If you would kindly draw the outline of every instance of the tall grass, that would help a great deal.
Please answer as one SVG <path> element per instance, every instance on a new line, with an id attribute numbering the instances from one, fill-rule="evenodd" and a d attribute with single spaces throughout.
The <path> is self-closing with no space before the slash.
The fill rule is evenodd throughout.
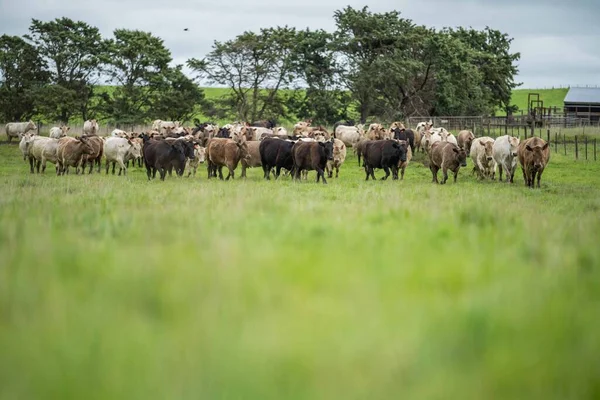
<path id="1" fill-rule="evenodd" d="M 477 181 L 468 168 L 462 170 L 457 184 L 433 185 L 419 154 L 409 167 L 404 181 L 364 182 L 364 174 L 351 154 L 340 174 L 326 186 L 310 182 L 263 181 L 259 170 L 250 170 L 248 180 L 208 181 L 203 170 L 196 178 L 148 182 L 143 170 L 133 169 L 127 177 L 30 175 L 15 145 L 0 145 L 0 393 L 2 399 L 29 398 L 163 398 L 258 398 L 262 399 L 405 398 L 595 398 L 599 396 L 600 306 L 600 163 L 577 162 L 553 153 L 539 191 L 525 188 L 518 170 L 515 184 Z"/>

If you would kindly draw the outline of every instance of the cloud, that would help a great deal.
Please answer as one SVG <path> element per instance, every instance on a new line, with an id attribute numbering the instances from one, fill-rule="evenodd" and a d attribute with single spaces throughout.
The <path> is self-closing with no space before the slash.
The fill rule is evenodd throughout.
<path id="1" fill-rule="evenodd" d="M 324 29 L 331 31 L 335 28 L 333 12 L 349 5 L 361 9 L 365 3 L 351 0 L 306 0 L 300 3 L 291 3 L 272 0 L 257 0 L 250 2 L 240 0 L 216 2 L 212 1 L 178 0 L 167 2 L 160 0 L 114 0 L 91 2 L 75 0 L 0 0 L 0 33 L 21 35 L 26 33 L 32 18 L 47 20 L 65 16 L 97 26 L 105 37 L 111 37 L 114 29 L 123 28 L 149 31 L 162 38 L 172 53 L 175 63 L 181 64 L 191 57 L 201 58 L 209 51 L 214 40 L 222 41 L 230 39 L 245 31 L 256 31 L 263 27 L 288 25 L 299 28 Z M 400 10 L 403 17 L 412 19 L 417 23 L 439 28 L 462 26 L 480 29 L 488 26 L 507 33 L 514 38 L 513 49 L 521 53 L 518 81 L 523 82 L 523 88 L 546 87 L 571 84 L 600 84 L 600 62 L 597 50 L 593 41 L 600 36 L 600 8 L 596 0 L 582 0 L 567 2 L 555 0 L 535 0 L 527 2 L 507 0 L 500 3 L 492 0 L 433 0 L 411 1 L 373 0 L 368 3 L 370 10 L 377 12 Z"/>

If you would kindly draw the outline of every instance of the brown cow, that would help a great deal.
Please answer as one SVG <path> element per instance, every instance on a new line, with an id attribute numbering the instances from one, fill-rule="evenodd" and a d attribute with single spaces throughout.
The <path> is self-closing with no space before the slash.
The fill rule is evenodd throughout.
<path id="1" fill-rule="evenodd" d="M 465 150 L 454 144 L 446 142 L 437 142 L 433 144 L 429 153 L 430 157 L 430 168 L 433 177 L 432 180 L 433 183 L 438 183 L 437 174 L 440 168 L 442 169 L 444 178 L 440 184 L 445 184 L 448 178 L 448 174 L 447 171 L 450 170 L 454 172 L 454 181 L 456 184 L 457 176 L 461 166 L 466 167 L 466 158 L 467 156 Z"/>
<path id="2" fill-rule="evenodd" d="M 459 146 L 466 150 L 467 153 L 470 153 L 471 145 L 473 141 L 475 138 L 474 134 L 470 131 L 468 130 L 464 130 L 460 131 L 457 138 L 457 142 Z"/>
<path id="3" fill-rule="evenodd" d="M 94 150 L 91 145 L 88 137 L 83 136 L 78 138 L 68 137 L 64 137 L 59 140 L 57 155 L 57 160 L 59 175 L 68 174 L 70 166 L 75 166 L 77 175 L 79 172 L 79 167 L 83 154 L 93 154 Z"/>
<path id="4" fill-rule="evenodd" d="M 339 169 L 343 164 L 345 160 L 347 152 L 346 146 L 341 140 L 337 139 L 333 139 L 333 160 L 328 161 L 327 164 L 328 177 L 331 178 L 333 177 L 333 170 L 335 167 L 336 173 L 336 179 L 339 175 Z"/>
<path id="5" fill-rule="evenodd" d="M 102 138 L 98 136 L 89 136 L 88 139 L 89 144 L 92 146 L 93 152 L 92 154 L 84 154 L 82 157 L 82 173 L 85 173 L 85 167 L 89 162 L 89 173 L 91 175 L 94 164 L 98 165 L 97 166 L 97 172 L 100 173 L 101 161 L 103 156 L 103 152 L 104 142 Z"/>
<path id="6" fill-rule="evenodd" d="M 237 141 L 232 139 L 216 138 L 209 140 L 206 150 L 206 158 L 208 162 L 208 178 L 215 176 L 218 170 L 220 180 L 223 180 L 222 168 L 224 166 L 228 168 L 229 173 L 226 179 L 230 178 L 234 179 L 234 171 L 241 159 L 249 160 L 248 146 L 244 136 L 241 136 L 241 140 Z"/>
<path id="7" fill-rule="evenodd" d="M 242 158 L 241 162 L 242 166 L 242 170 L 241 177 L 246 179 L 246 169 L 254 167 L 261 167 L 261 158 L 259 149 L 261 141 L 249 141 L 247 144 L 249 158 Z"/>
<path id="8" fill-rule="evenodd" d="M 327 161 L 333 159 L 333 141 L 321 142 L 311 142 L 299 141 L 292 147 L 293 171 L 295 180 L 300 180 L 301 171 L 317 170 L 317 184 L 322 177 L 323 185 L 327 183 L 325 178 L 324 171 L 326 167 Z"/>
<path id="9" fill-rule="evenodd" d="M 549 161 L 550 156 L 549 145 L 547 142 L 540 138 L 536 137 L 532 137 L 520 143 L 518 149 L 518 157 L 522 168 L 525 184 L 529 187 L 534 188 L 536 176 L 537 174 L 537 187 L 540 188 L 540 180 L 544 170 Z"/>
<path id="10" fill-rule="evenodd" d="M 406 152 L 406 161 L 404 161 L 400 160 L 398 167 L 401 173 L 401 178 L 399 179 L 403 180 L 405 170 L 412 158 L 412 151 L 408 141 L 402 140 L 398 142 L 405 148 Z"/>

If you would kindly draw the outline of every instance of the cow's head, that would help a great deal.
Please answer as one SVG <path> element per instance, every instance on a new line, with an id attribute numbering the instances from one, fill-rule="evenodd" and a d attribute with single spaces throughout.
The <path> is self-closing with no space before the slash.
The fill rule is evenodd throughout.
<path id="1" fill-rule="evenodd" d="M 130 140 L 128 140 L 129 147 L 128 152 L 132 157 L 137 159 L 141 157 L 141 145 L 138 143 L 134 141 Z"/>
<path id="2" fill-rule="evenodd" d="M 83 154 L 94 154 L 94 150 L 92 144 L 87 136 L 83 135 L 85 136 L 78 137 L 77 140 L 81 143 L 83 152 Z"/>
<path id="3" fill-rule="evenodd" d="M 333 160 L 333 153 L 334 139 L 331 139 L 331 140 L 323 142 L 319 142 L 319 146 L 323 146 L 327 160 Z"/>
<path id="4" fill-rule="evenodd" d="M 406 162 L 407 158 L 407 147 L 401 142 L 393 141 L 392 146 L 397 152 L 399 156 L 400 161 L 402 162 Z"/>
<path id="5" fill-rule="evenodd" d="M 484 149 L 484 151 L 485 157 L 487 161 L 491 161 L 493 156 L 493 143 L 492 141 L 488 141 L 484 142 L 483 141 L 479 141 L 479 143 Z"/>
<path id="6" fill-rule="evenodd" d="M 508 140 L 510 148 L 510 153 L 512 157 L 517 157 L 518 147 L 520 143 L 520 139 L 515 137 L 511 137 L 509 136 Z"/>
<path id="7" fill-rule="evenodd" d="M 547 142 L 542 146 L 538 145 L 534 146 L 526 145 L 526 150 L 531 153 L 532 153 L 532 157 L 533 165 L 535 169 L 540 169 L 544 167 L 544 156 L 543 152 L 548 148 L 549 144 Z"/>
<path id="8" fill-rule="evenodd" d="M 459 162 L 460 166 L 465 167 L 467 166 L 466 160 L 467 156 L 466 152 L 464 149 L 452 144 L 447 145 L 452 146 L 452 150 L 455 155 L 457 161 Z"/>
<path id="9" fill-rule="evenodd" d="M 204 163 L 206 158 L 206 155 L 205 148 L 200 146 L 201 145 L 196 144 L 195 147 L 195 154 L 197 159 L 199 163 Z"/>

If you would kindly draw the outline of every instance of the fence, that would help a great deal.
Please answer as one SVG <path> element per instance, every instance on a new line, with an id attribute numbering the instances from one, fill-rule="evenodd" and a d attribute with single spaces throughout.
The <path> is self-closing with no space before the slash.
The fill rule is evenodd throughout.
<path id="1" fill-rule="evenodd" d="M 101 136 L 108 136 L 115 129 L 119 129 L 131 132 L 145 132 L 151 130 L 151 125 L 138 125 L 114 123 L 109 123 L 107 124 L 99 124 L 97 134 Z M 56 126 L 60 126 L 62 123 L 43 123 L 40 121 L 35 121 L 38 128 L 38 134 L 44 135 L 48 135 L 51 128 Z M 69 136 L 81 135 L 83 132 L 83 122 L 78 123 L 69 123 L 68 126 L 70 127 Z"/>
<path id="2" fill-rule="evenodd" d="M 535 136 L 543 139 L 550 143 L 553 152 L 572 157 L 576 160 L 598 161 L 598 142 L 600 138 L 600 126 L 582 124 L 578 126 L 564 128 L 560 126 L 542 128 L 524 124 L 515 124 L 497 123 L 497 118 L 466 116 L 468 117 L 447 117 L 413 118 L 407 118 L 408 126 L 415 127 L 418 122 L 431 120 L 438 127 L 442 126 L 454 133 L 464 129 L 471 130 L 477 137 L 486 136 L 494 138 L 504 135 L 509 135 L 518 137 L 522 140 Z"/>

